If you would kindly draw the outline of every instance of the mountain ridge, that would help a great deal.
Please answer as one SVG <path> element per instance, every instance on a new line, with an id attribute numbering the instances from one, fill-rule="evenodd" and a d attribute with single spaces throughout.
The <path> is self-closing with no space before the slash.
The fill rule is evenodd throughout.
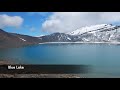
<path id="1" fill-rule="evenodd" d="M 5 32 L 4 30 L 0 29 L 0 48 L 13 47 L 19 47 L 28 45 L 32 45 L 46 42 L 120 42 L 120 26 L 116 26 L 111 24 L 98 24 L 100 25 L 95 25 L 83 27 L 68 33 L 58 33 L 60 32 L 49 34 L 51 35 L 46 35 L 38 37 L 31 36 L 27 35 L 25 35 L 14 33 Z"/>

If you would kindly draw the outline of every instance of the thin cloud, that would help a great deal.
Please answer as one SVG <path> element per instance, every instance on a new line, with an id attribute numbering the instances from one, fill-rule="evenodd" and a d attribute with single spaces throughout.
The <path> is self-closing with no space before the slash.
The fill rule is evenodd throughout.
<path id="1" fill-rule="evenodd" d="M 36 32 L 36 28 L 32 27 L 31 26 L 30 31 L 34 32 L 35 30 Z"/>

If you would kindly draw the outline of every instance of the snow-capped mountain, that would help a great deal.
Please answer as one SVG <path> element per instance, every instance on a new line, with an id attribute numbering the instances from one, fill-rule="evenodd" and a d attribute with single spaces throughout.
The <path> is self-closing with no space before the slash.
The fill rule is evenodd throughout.
<path id="1" fill-rule="evenodd" d="M 98 25 L 94 25 L 80 28 L 74 31 L 67 33 L 56 33 L 49 35 L 41 37 L 42 40 L 46 42 L 69 42 L 67 41 L 72 42 L 119 42 L 120 40 L 120 26 L 116 26 L 111 24 L 100 24 Z"/>
<path id="2" fill-rule="evenodd" d="M 111 24 L 102 24 L 98 25 L 93 25 L 88 27 L 87 25 L 87 27 L 83 27 L 74 31 L 67 33 L 68 34 L 72 36 L 77 36 L 78 38 L 79 39 L 77 40 L 78 42 L 80 37 L 82 40 L 80 40 L 85 42 L 86 41 L 89 42 L 87 41 L 92 42 L 102 42 L 107 41 L 105 42 L 110 41 L 110 42 L 114 41 L 118 41 L 116 42 L 120 41 L 120 26 L 116 26 Z"/>
<path id="3" fill-rule="evenodd" d="M 100 24 L 98 25 L 94 25 L 83 27 L 71 32 L 65 34 L 74 35 L 79 35 L 83 34 L 87 32 L 96 32 L 101 31 L 105 29 L 111 29 L 115 27 L 117 27 L 110 24 Z"/>

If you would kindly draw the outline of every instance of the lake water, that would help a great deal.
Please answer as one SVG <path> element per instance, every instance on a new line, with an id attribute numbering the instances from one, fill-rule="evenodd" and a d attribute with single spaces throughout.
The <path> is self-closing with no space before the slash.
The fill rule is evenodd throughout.
<path id="1" fill-rule="evenodd" d="M 83 76 L 90 77 L 120 77 L 120 45 L 100 44 L 82 44 L 78 43 L 74 44 L 66 44 L 68 43 L 63 44 L 57 43 L 59 44 L 43 44 L 30 46 L 18 48 L 4 49 L 0 49 L 0 58 L 2 59 L 6 59 L 8 58 L 13 60 L 17 60 L 18 62 L 30 64 L 64 64 L 81 65 L 91 65 L 93 66 L 92 71 L 91 73 L 84 75 L 83 73 Z"/>

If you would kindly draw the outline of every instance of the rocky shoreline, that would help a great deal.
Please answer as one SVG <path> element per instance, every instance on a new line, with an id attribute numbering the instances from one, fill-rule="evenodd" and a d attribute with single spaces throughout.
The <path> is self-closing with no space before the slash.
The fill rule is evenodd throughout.
<path id="1" fill-rule="evenodd" d="M 0 74 L 0 78 L 81 78 L 79 75 L 71 74 Z"/>
<path id="2" fill-rule="evenodd" d="M 7 60 L 0 60 L 0 65 L 3 65 L 14 64 L 14 62 Z"/>
<path id="3" fill-rule="evenodd" d="M 77 74 L 0 74 L 0 78 L 79 78 L 83 78 L 79 76 L 81 75 Z M 15 64 L 15 63 L 8 60 L 9 61 L 5 60 L 0 60 L 0 65 L 4 65 Z"/>

